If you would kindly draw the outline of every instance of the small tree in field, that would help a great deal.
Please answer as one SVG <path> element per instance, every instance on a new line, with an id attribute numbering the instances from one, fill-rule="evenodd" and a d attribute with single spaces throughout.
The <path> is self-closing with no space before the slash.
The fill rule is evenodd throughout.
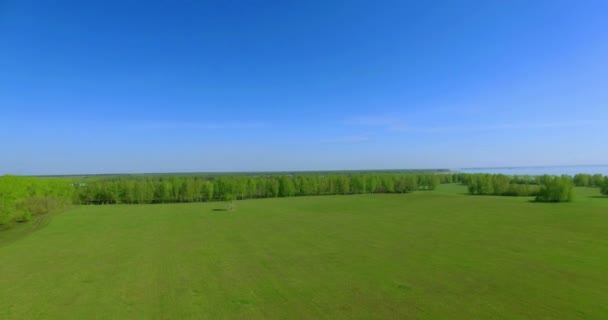
<path id="1" fill-rule="evenodd" d="M 236 198 L 237 198 L 235 194 L 230 193 L 224 195 L 224 201 L 226 201 L 226 210 L 229 211 L 234 211 L 236 208 L 236 203 L 235 205 Z"/>

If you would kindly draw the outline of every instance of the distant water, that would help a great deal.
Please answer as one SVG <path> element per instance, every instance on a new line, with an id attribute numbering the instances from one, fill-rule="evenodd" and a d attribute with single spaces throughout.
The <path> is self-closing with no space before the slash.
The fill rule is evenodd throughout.
<path id="1" fill-rule="evenodd" d="M 594 174 L 600 174 L 608 176 L 608 165 L 599 165 L 597 166 L 558 166 L 536 167 L 508 167 L 486 168 L 470 168 L 454 169 L 454 171 L 468 173 L 485 173 L 494 174 L 517 175 L 542 175 L 546 174 L 551 175 L 574 175 L 579 173 Z"/>

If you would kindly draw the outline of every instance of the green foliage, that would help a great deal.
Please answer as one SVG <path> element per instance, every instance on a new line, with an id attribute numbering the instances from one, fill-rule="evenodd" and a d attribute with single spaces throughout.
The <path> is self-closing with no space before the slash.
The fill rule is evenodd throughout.
<path id="1" fill-rule="evenodd" d="M 290 177 L 285 176 L 281 176 L 279 179 L 279 196 L 282 197 L 288 197 L 293 196 L 296 194 L 296 190 L 293 179 Z"/>
<path id="2" fill-rule="evenodd" d="M 608 177 L 604 177 L 603 181 L 602 181 L 600 190 L 603 195 L 608 195 Z"/>
<path id="3" fill-rule="evenodd" d="M 541 202 L 568 202 L 573 200 L 574 194 L 574 184 L 571 178 L 567 176 L 555 177 L 557 176 L 547 176 L 543 178 L 543 183 L 536 198 L 536 201 Z"/>
<path id="4" fill-rule="evenodd" d="M 602 186 L 604 181 L 604 177 L 600 174 L 594 174 L 590 179 L 590 186 L 595 187 L 600 187 Z"/>
<path id="5" fill-rule="evenodd" d="M 246 199 L 319 195 L 381 193 L 404 193 L 419 190 L 433 190 L 441 183 L 449 183 L 460 180 L 459 175 L 442 173 L 438 174 L 368 173 L 343 174 L 328 174 L 284 175 L 236 176 L 157 176 L 119 177 L 82 179 L 76 183 L 76 202 L 82 204 L 155 203 L 225 201 L 227 196 L 234 196 L 236 200 Z"/>
<path id="6" fill-rule="evenodd" d="M 538 188 L 536 185 L 530 184 L 531 179 L 524 177 L 511 177 L 500 174 L 469 174 L 464 179 L 469 193 L 475 195 L 489 195 L 512 196 L 533 196 L 537 194 Z"/>
<path id="7" fill-rule="evenodd" d="M 573 181 L 575 185 L 575 186 L 584 187 L 599 187 L 601 188 L 604 181 L 604 177 L 600 174 L 588 175 L 590 174 L 577 174 L 573 176 Z"/>
<path id="8" fill-rule="evenodd" d="M 419 189 L 426 190 L 434 190 L 440 183 L 440 179 L 438 175 L 428 174 L 424 175 L 418 175 L 418 179 L 417 184 Z"/>
<path id="9" fill-rule="evenodd" d="M 573 181 L 576 186 L 585 187 L 591 186 L 591 176 L 587 174 L 577 174 L 573 177 Z"/>
<path id="10" fill-rule="evenodd" d="M 412 192 L 418 189 L 418 180 L 416 176 L 408 175 L 402 175 L 398 177 L 397 177 L 395 181 L 395 186 L 394 188 L 395 192 L 400 193 Z"/>
<path id="11" fill-rule="evenodd" d="M 0 226 L 12 225 L 12 223 L 29 221 L 34 216 L 47 213 L 65 206 L 71 202 L 74 196 L 74 189 L 69 180 L 63 179 L 5 176 L 0 176 Z"/>
<path id="12" fill-rule="evenodd" d="M 538 183 L 537 178 L 536 176 L 526 175 L 516 175 L 511 177 L 511 183 L 514 184 L 533 185 L 539 184 Z"/>
<path id="13" fill-rule="evenodd" d="M 509 196 L 533 196 L 537 194 L 539 189 L 540 188 L 536 185 L 526 184 L 519 184 L 513 183 L 509 184 L 508 189 L 508 190 L 504 193 L 500 195 Z"/>
<path id="14" fill-rule="evenodd" d="M 608 177 L 604 177 L 600 174 L 588 175 L 590 174 L 577 174 L 572 177 L 567 175 L 557 177 L 548 175 L 536 176 L 509 176 L 497 174 L 467 174 L 459 177 L 468 188 L 469 194 L 485 195 L 526 196 L 537 196 L 537 201 L 548 202 L 554 202 L 571 201 L 573 194 L 573 187 L 598 187 L 608 195 L 608 187 L 606 184 Z"/>

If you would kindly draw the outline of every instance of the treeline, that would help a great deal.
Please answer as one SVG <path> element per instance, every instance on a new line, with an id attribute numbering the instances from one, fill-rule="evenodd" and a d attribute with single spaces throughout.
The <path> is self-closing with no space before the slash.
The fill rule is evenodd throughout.
<path id="1" fill-rule="evenodd" d="M 513 196 L 537 196 L 539 189 L 539 181 L 534 177 L 526 177 L 518 176 L 514 177 L 500 174 L 470 174 L 465 177 L 463 182 L 468 188 L 468 193 L 475 195 L 490 195 Z"/>
<path id="2" fill-rule="evenodd" d="M 608 177 L 604 177 L 600 174 L 596 174 L 592 175 L 588 174 L 576 174 L 573 178 L 573 182 L 576 186 L 583 187 L 599 187 L 601 188 L 605 183 L 605 181 L 608 181 Z"/>
<path id="3" fill-rule="evenodd" d="M 458 175 L 446 174 L 387 174 L 358 174 L 302 175 L 234 176 L 207 177 L 187 176 L 159 177 L 155 176 L 133 177 L 118 177 L 102 179 L 87 179 L 74 183 L 77 202 L 83 204 L 129 204 L 214 201 L 316 195 L 328 195 L 378 193 L 405 193 L 417 190 L 432 190 L 441 183 L 450 183 L 458 180 Z"/>
<path id="4" fill-rule="evenodd" d="M 509 176 L 497 174 L 431 173 L 341 173 L 329 174 L 319 173 L 296 175 L 265 175 L 249 176 L 243 175 L 199 176 L 193 175 L 171 176 L 121 176 L 86 178 L 45 178 L 0 176 L 0 226 L 30 220 L 33 216 L 46 213 L 63 207 L 71 203 L 82 204 L 131 204 L 218 201 L 245 199 L 316 195 L 362 194 L 369 193 L 405 193 L 417 190 L 432 190 L 442 183 L 461 183 L 466 184 L 471 195 L 536 196 L 537 201 L 569 201 L 573 198 L 573 186 L 599 187 L 603 194 L 608 195 L 608 176 L 579 174 L 574 176 Z"/>
<path id="5" fill-rule="evenodd" d="M 10 225 L 16 222 L 22 222 L 29 221 L 33 216 L 47 213 L 54 210 L 62 208 L 71 203 L 74 195 L 74 189 L 69 180 L 63 179 L 40 178 L 28 177 L 0 176 L 0 226 L 5 226 Z"/>
<path id="6" fill-rule="evenodd" d="M 470 174 L 465 177 L 464 182 L 467 186 L 470 194 L 479 195 L 521 196 L 536 196 L 536 201 L 543 202 L 563 202 L 572 201 L 574 194 L 574 178 L 566 175 L 560 176 L 555 176 L 545 175 L 532 177 L 510 176 L 499 174 Z"/>

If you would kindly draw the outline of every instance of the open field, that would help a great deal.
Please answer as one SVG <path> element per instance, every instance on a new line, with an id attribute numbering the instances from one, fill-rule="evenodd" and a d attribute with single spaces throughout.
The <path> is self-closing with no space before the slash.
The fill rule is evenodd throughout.
<path id="1" fill-rule="evenodd" d="M 577 188 L 577 198 L 572 203 L 546 204 L 528 202 L 530 197 L 466 196 L 466 186 L 442 185 L 436 191 L 395 194 L 282 198 L 239 201 L 235 212 L 216 210 L 225 206 L 220 203 L 82 206 L 57 215 L 33 228 L 20 227 L 0 233 L 0 319 L 217 319 L 226 318 L 259 319 L 267 318 L 286 319 L 392 318 L 405 319 L 605 319 L 608 314 L 608 198 L 601 197 L 597 189 Z"/>

